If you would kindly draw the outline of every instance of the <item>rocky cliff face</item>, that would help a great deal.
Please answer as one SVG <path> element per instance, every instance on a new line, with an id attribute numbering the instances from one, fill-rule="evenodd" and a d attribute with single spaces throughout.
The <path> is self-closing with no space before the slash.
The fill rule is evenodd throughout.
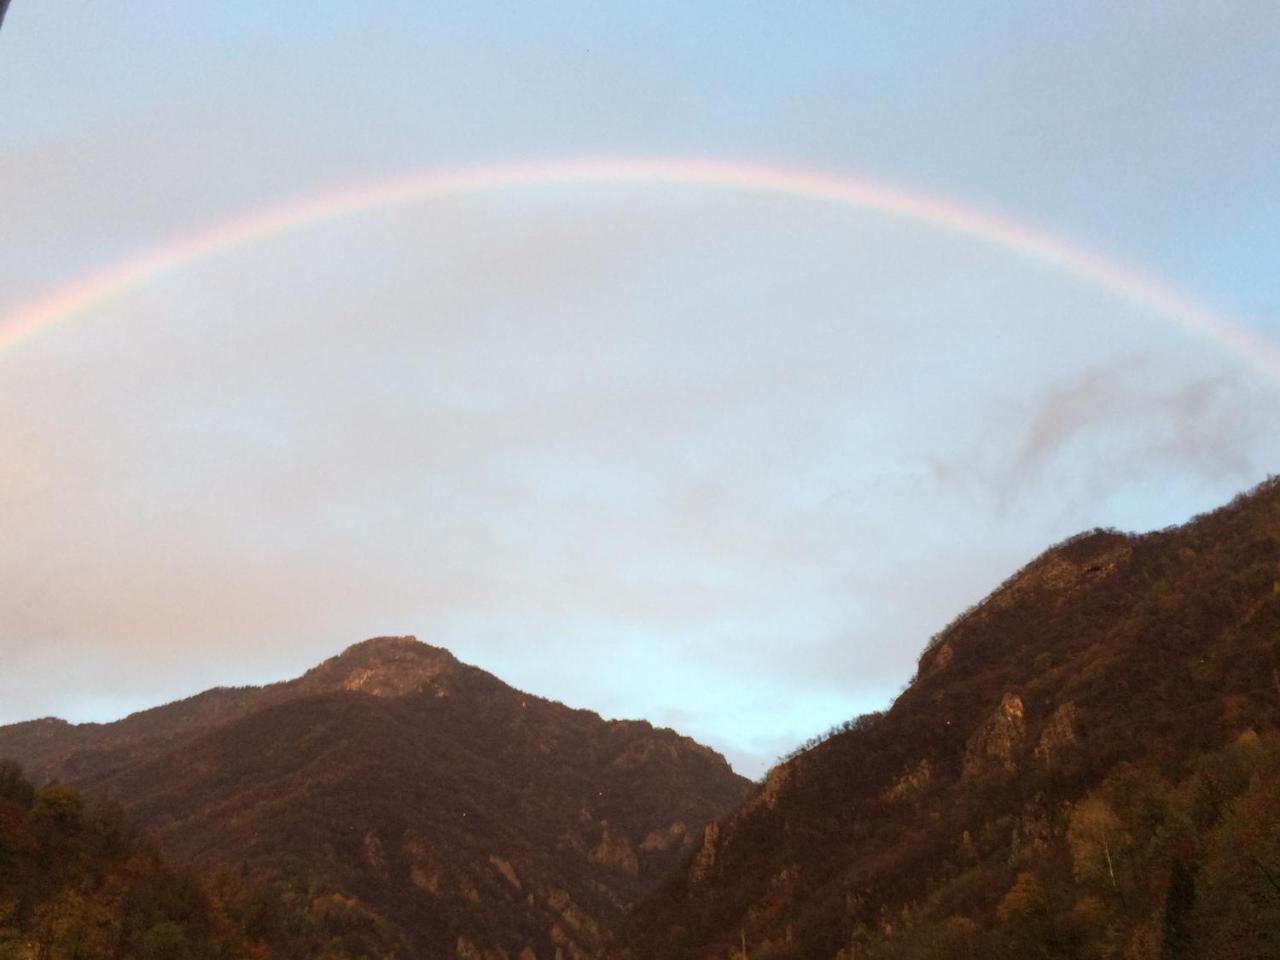
<path id="1" fill-rule="evenodd" d="M 278 685 L 292 695 L 345 691 L 361 692 L 390 699 L 427 690 L 437 696 L 448 696 L 450 685 L 461 674 L 475 669 L 460 663 L 449 651 L 421 643 L 411 636 L 374 638 L 355 645 L 310 670 L 297 680 Z"/>
<path id="2" fill-rule="evenodd" d="M 1023 701 L 1016 693 L 1005 693 L 998 707 L 974 733 L 967 742 L 962 770 L 964 779 L 971 779 L 996 770 L 1011 772 L 1015 770 L 1015 758 L 1026 737 Z"/>
<path id="3" fill-rule="evenodd" d="M 92 796 L 112 797 L 173 856 L 209 869 L 227 867 L 339 894 L 398 928 L 419 956 L 493 960 L 587 958 L 600 947 L 605 930 L 701 840 L 703 827 L 735 805 L 748 787 L 714 751 L 643 722 L 613 722 L 514 690 L 493 677 L 411 637 L 384 637 L 357 644 L 297 679 L 261 688 L 216 690 L 112 724 L 75 727 L 51 720 L 0 728 L 0 756 L 11 755 L 43 775 L 72 780 Z"/>
<path id="4" fill-rule="evenodd" d="M 1280 876 L 1280 578 L 1280 482 L 1273 481 L 1222 509 L 1180 528 L 1139 536 L 1096 530 L 1047 551 L 956 621 L 922 654 L 918 676 L 887 713 L 861 719 L 777 769 L 735 813 L 707 831 L 697 855 L 630 916 L 608 955 L 628 960 L 721 958 L 742 953 L 771 960 L 903 960 L 907 958 L 1048 957 L 1204 958 L 1272 955 L 1280 922 L 1280 901 L 1269 877 Z"/>

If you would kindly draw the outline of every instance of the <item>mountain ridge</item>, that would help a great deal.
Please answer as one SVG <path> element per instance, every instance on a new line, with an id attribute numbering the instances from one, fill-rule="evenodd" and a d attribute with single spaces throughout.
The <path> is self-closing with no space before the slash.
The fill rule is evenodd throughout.
<path id="1" fill-rule="evenodd" d="M 262 685 L 216 686 L 167 703 L 146 707 L 113 721 L 72 723 L 52 715 L 0 726 L 0 755 L 22 755 L 27 773 L 35 780 L 89 776 L 100 764 L 90 760 L 76 762 L 75 753 L 89 746 L 95 753 L 104 749 L 104 742 L 124 751 L 156 736 L 176 740 L 212 724 L 227 722 L 249 712 L 291 699 L 343 690 L 387 697 L 409 694 L 429 685 L 446 694 L 449 681 L 461 675 L 483 675 L 501 684 L 492 673 L 458 660 L 449 650 L 419 641 L 414 635 L 382 635 L 354 643 L 295 677 Z M 667 727 L 659 727 L 643 719 L 607 718 L 584 708 L 567 708 L 589 713 L 606 723 L 641 724 L 656 732 L 669 731 L 681 737 L 686 744 L 728 763 L 721 753 Z M 559 702 L 510 687 L 526 697 L 553 703 Z M 389 668 L 397 665 L 409 668 L 401 672 Z"/>
<path id="2" fill-rule="evenodd" d="M 1140 535 L 1095 529 L 1045 550 L 936 636 L 921 654 L 915 678 L 887 711 L 859 718 L 777 766 L 736 811 L 707 829 L 701 848 L 626 919 L 606 956 L 620 960 L 708 960 L 745 952 L 757 960 L 1018 957 L 1198 958 L 1277 955 L 1280 903 L 1266 878 L 1280 873 L 1280 483 L 1274 477 L 1227 505 L 1180 526 Z"/>
<path id="3" fill-rule="evenodd" d="M 13 756 L 43 777 L 67 780 L 91 798 L 116 802 L 169 856 L 204 870 L 236 870 L 265 881 L 339 895 L 385 922 L 418 956 L 586 958 L 598 949 L 606 929 L 701 838 L 703 825 L 736 805 L 748 786 L 716 751 L 646 721 L 604 719 L 510 687 L 492 675 L 411 637 L 378 637 L 353 645 L 291 680 L 261 687 L 216 689 L 105 725 L 73 727 L 38 722 L 0 729 L 0 756 Z"/>

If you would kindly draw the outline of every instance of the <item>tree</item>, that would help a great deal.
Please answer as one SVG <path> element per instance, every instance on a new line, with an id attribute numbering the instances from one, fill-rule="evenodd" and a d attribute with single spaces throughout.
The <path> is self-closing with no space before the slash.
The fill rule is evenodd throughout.
<path id="1" fill-rule="evenodd" d="M 32 815 L 37 831 L 53 831 L 65 837 L 77 832 L 80 826 L 83 810 L 83 802 L 81 796 L 75 789 L 57 782 L 53 782 L 44 787 L 36 794 Z"/>
<path id="2" fill-rule="evenodd" d="M 147 960 L 187 960 L 191 955 L 191 946 L 186 932 L 181 925 L 172 921 L 163 921 L 150 928 L 144 939 L 142 956 Z"/>
<path id="3" fill-rule="evenodd" d="M 1190 919 L 1196 898 L 1195 877 L 1195 867 L 1176 860 L 1173 866 L 1166 900 L 1163 927 L 1163 956 L 1169 960 L 1179 960 L 1190 955 L 1192 940 L 1190 929 Z"/>
<path id="4" fill-rule="evenodd" d="M 1073 859 L 1073 873 L 1078 883 L 1108 885 L 1117 896 L 1123 897 L 1116 871 L 1116 859 L 1123 836 L 1121 822 L 1106 801 L 1100 798 L 1088 798 L 1077 804 L 1071 812 L 1067 836 Z"/>
<path id="5" fill-rule="evenodd" d="M 6 800 L 16 804 L 23 809 L 30 808 L 35 796 L 35 790 L 31 783 L 26 780 L 21 765 L 9 760 L 0 760 L 0 800 Z"/>
<path id="6" fill-rule="evenodd" d="M 1028 871 L 1019 873 L 1013 885 L 1001 901 L 997 908 L 997 918 L 1003 923 L 1014 922 L 1026 917 L 1042 914 L 1046 909 L 1046 903 L 1043 888 L 1036 875 Z"/>

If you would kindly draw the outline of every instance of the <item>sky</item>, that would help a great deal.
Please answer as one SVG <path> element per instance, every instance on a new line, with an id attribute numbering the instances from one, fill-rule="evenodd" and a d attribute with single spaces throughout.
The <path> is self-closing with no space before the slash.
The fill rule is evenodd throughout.
<path id="1" fill-rule="evenodd" d="M 1264 359 L 1280 338 L 1280 58 L 1280 9 L 1271 3 L 576 4 L 425 3 L 187 4 L 15 0 L 0 34 L 0 723 L 49 715 L 99 722 L 217 685 L 281 680 L 370 635 L 413 634 L 524 689 L 613 717 L 642 717 L 710 743 L 753 778 L 810 735 L 893 700 L 931 635 L 1049 544 L 1094 525 L 1144 531 L 1182 522 L 1262 480 L 1280 466 L 1280 366 Z M 879 184 L 1013 223 L 1161 286 L 1237 333 L 1235 348 L 1092 275 L 977 234 L 880 208 L 672 177 L 512 182 L 356 209 L 208 249 L 13 335 L 25 316 L 89 281 L 255 216 L 408 177 L 642 159 L 652 167 L 697 163 Z"/>

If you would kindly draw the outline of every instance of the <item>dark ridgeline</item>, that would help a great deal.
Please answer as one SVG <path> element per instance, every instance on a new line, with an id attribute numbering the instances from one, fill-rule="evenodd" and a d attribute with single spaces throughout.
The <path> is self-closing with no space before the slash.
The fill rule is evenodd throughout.
<path id="1" fill-rule="evenodd" d="M 606 955 L 615 960 L 726 958 L 845 960 L 1023 958 L 1280 958 L 1280 481 L 1271 480 L 1226 507 L 1179 528 L 1138 536 L 1096 530 L 1048 550 L 935 638 L 921 658 L 915 680 L 886 713 L 860 718 L 776 768 L 739 810 L 708 831 L 701 849 L 627 919 Z"/>
<path id="2" fill-rule="evenodd" d="M 277 925 L 357 931 L 359 952 L 344 939 L 341 956 L 582 957 L 597 950 L 604 930 L 698 843 L 705 825 L 734 807 L 749 787 L 713 750 L 644 722 L 612 721 L 514 690 L 482 670 L 460 663 L 447 652 L 403 636 L 360 643 L 295 680 L 260 688 L 218 689 L 111 724 L 73 726 L 49 719 L 0 728 L 0 755 L 19 759 L 36 780 L 64 779 L 90 798 L 110 799 L 172 859 L 204 872 L 228 871 L 270 902 Z M 301 957 L 315 946 L 266 928 L 262 942 L 285 943 Z"/>

